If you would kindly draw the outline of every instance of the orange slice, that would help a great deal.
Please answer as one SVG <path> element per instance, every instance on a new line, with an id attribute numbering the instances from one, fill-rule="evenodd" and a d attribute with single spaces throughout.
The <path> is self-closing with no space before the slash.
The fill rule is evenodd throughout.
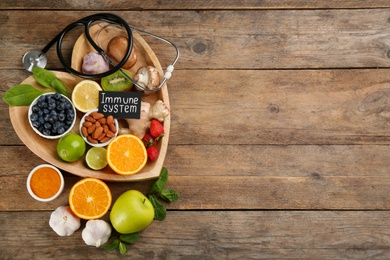
<path id="1" fill-rule="evenodd" d="M 141 139 L 134 135 L 130 134 L 126 134 L 124 135 L 120 135 L 114 138 L 109 144 L 107 148 L 107 162 L 110 167 L 117 173 L 123 175 L 130 175 L 135 174 L 139 172 L 143 169 L 146 164 L 147 160 L 147 152 L 145 147 Z"/>
<path id="2" fill-rule="evenodd" d="M 80 218 L 89 220 L 92 219 L 96 219 L 100 218 L 106 214 L 110 207 L 112 202 L 112 195 L 110 190 L 108 186 L 102 181 L 98 179 L 94 178 L 86 178 L 79 181 L 74 185 L 70 191 L 69 198 L 69 204 L 74 214 Z"/>
<path id="3" fill-rule="evenodd" d="M 78 110 L 85 113 L 86 112 L 90 110 L 98 107 L 99 103 L 99 91 L 103 91 L 100 85 L 96 82 L 92 80 L 83 80 L 77 84 L 74 88 L 72 94 L 72 101 L 77 110 Z"/>

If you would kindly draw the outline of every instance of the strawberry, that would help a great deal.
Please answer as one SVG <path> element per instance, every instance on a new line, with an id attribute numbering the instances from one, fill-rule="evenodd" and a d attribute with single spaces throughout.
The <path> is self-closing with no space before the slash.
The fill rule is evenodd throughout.
<path id="1" fill-rule="evenodd" d="M 150 133 L 146 133 L 144 137 L 142 139 L 143 142 L 146 148 L 147 148 L 156 144 L 156 139 L 155 141 L 153 137 Z"/>
<path id="2" fill-rule="evenodd" d="M 154 118 L 151 122 L 150 126 L 150 130 L 149 131 L 151 135 L 155 138 L 159 138 L 157 140 L 161 138 L 164 134 L 164 128 L 161 122 L 155 119 Z"/>
<path id="3" fill-rule="evenodd" d="M 157 160 L 159 153 L 158 149 L 154 146 L 151 146 L 146 149 L 147 150 L 148 158 L 149 160 L 153 161 Z"/>

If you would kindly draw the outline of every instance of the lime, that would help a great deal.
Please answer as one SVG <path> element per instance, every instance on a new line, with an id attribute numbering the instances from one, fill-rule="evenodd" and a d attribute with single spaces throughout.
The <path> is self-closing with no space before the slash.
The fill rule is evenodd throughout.
<path id="1" fill-rule="evenodd" d="M 84 140 L 83 140 L 81 136 L 75 133 L 70 133 L 60 138 L 60 139 L 57 144 L 57 153 L 61 159 L 68 162 L 72 162 L 76 161 L 81 158 L 84 154 L 86 149 L 86 145 Z"/>
<path id="2" fill-rule="evenodd" d="M 89 149 L 86 155 L 85 159 L 88 166 L 90 168 L 94 170 L 100 170 L 107 166 L 107 151 L 105 148 L 101 147 L 91 147 L 93 148 Z"/>

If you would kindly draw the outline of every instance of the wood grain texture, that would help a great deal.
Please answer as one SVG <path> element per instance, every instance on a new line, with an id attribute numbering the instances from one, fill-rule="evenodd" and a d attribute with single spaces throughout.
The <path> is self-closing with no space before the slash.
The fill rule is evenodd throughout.
<path id="1" fill-rule="evenodd" d="M 390 60 L 388 54 L 390 50 L 389 27 L 390 9 L 342 9 L 340 10 L 272 10 L 250 11 L 183 11 L 179 12 L 169 11 L 121 11 L 115 12 L 134 26 L 139 27 L 167 38 L 177 44 L 181 52 L 181 57 L 175 69 L 246 69 L 333 68 L 367 68 L 390 67 Z M 68 24 L 94 12 L 81 11 L 67 12 L 45 11 L 26 11 L 15 13 L 5 10 L 0 15 L 2 42 L 0 50 L 3 54 L 0 58 L 0 69 L 8 68 L 21 69 L 19 57 L 31 49 L 41 49 Z M 173 59 L 175 53 L 167 50 L 167 45 L 153 39 L 146 39 L 164 67 Z M 62 68 L 53 49 L 48 52 L 48 68 L 55 69 Z M 35 26 L 24 26 L 26 19 Z M 54 16 L 62 19 L 50 19 Z"/>
<path id="2" fill-rule="evenodd" d="M 263 211 L 259 212 L 249 211 L 231 212 L 209 211 L 169 211 L 167 219 L 162 222 L 154 221 L 150 227 L 141 233 L 139 241 L 130 247 L 125 257 L 133 259 L 233 259 L 241 258 L 254 259 L 386 259 L 390 257 L 389 246 L 390 225 L 383 219 L 389 219 L 390 213 L 378 211 L 360 212 L 353 211 L 339 212 L 317 211 Z M 17 212 L 0 212 L 0 229 L 7 240 L 0 240 L 0 259 L 7 259 L 80 259 L 116 259 L 120 258 L 119 252 L 106 251 L 85 245 L 81 238 L 81 231 L 86 223 L 82 222 L 82 228 L 70 237 L 58 237 L 48 226 L 49 211 L 36 211 L 28 213 L 30 221 L 26 222 L 23 216 Z M 46 246 L 49 240 L 51 246 Z M 5 241 L 15 241 L 10 243 Z"/>
<path id="3" fill-rule="evenodd" d="M 292 0 L 266 0 L 262 1 L 252 0 L 237 1 L 229 0 L 216 0 L 208 1 L 204 0 L 190 1 L 177 1 L 173 0 L 161 1 L 155 0 L 149 1 L 135 0 L 130 2 L 125 0 L 109 1 L 100 0 L 91 2 L 73 0 L 61 1 L 52 0 L 46 1 L 40 1 L 36 0 L 28 1 L 27 0 L 19 1 L 3 0 L 0 4 L 0 9 L 16 9 L 20 8 L 33 10 L 38 9 L 91 10 L 152 10 L 160 9 L 183 10 L 194 9 L 198 10 L 219 9 L 238 9 L 242 10 L 251 9 L 324 9 L 357 8 L 383 8 L 390 7 L 389 1 L 383 0 L 366 1 L 362 0 L 349 0 L 341 2 L 337 0 L 298 1 Z"/>

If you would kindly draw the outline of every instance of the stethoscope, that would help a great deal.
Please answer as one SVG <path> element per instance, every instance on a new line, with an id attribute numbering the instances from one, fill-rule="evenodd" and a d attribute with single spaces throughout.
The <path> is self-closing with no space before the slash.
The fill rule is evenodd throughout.
<path id="1" fill-rule="evenodd" d="M 37 66 L 44 69 L 47 63 L 46 52 L 56 43 L 57 54 L 60 61 L 67 71 L 79 77 L 88 79 L 101 78 L 109 75 L 119 70 L 140 89 L 147 92 L 155 92 L 161 89 L 167 80 L 171 78 L 174 67 L 179 57 L 179 51 L 176 45 L 164 38 L 140 29 L 129 25 L 125 20 L 118 16 L 110 13 L 100 13 L 85 17 L 75 22 L 70 24 L 66 27 L 56 36 L 41 50 L 32 50 L 23 55 L 22 61 L 25 69 L 31 72 L 33 67 Z M 133 38 L 132 29 L 158 39 L 174 47 L 176 54 L 174 61 L 167 67 L 163 79 L 158 87 L 152 90 L 144 87 L 136 82 L 126 73 L 125 74 L 121 67 L 126 63 L 131 53 L 133 46 Z M 62 42 L 66 34 L 77 26 L 84 26 L 85 35 L 87 40 L 96 51 L 106 59 L 113 68 L 106 72 L 97 74 L 86 74 L 73 69 L 66 61 L 62 53 L 61 48 Z M 98 46 L 91 36 L 89 30 L 91 25 L 97 21 L 103 21 L 112 24 L 118 25 L 124 28 L 128 36 L 128 44 L 125 55 L 122 60 L 116 65 L 108 56 L 101 47 Z"/>

